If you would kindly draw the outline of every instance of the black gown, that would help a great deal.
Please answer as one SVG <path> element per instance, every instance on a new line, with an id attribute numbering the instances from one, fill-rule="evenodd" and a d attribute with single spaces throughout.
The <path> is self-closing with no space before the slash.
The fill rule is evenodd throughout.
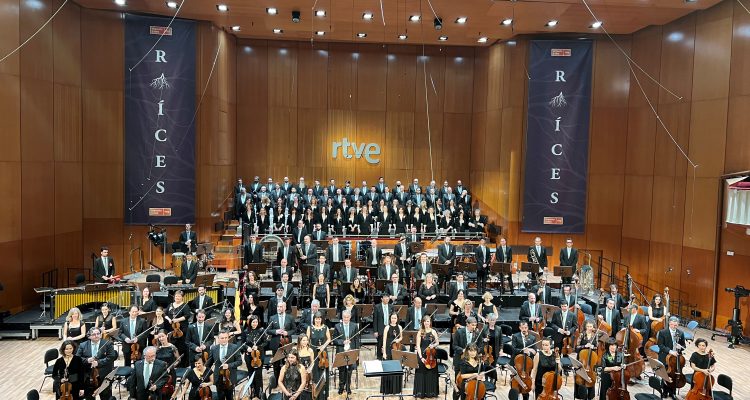
<path id="1" fill-rule="evenodd" d="M 80 399 L 79 393 L 84 387 L 84 370 L 83 359 L 79 356 L 73 355 L 71 359 L 70 364 L 66 366 L 65 362 L 63 357 L 58 358 L 53 367 L 52 377 L 54 381 L 53 389 L 57 399 L 60 399 L 60 389 L 61 379 L 67 378 L 72 385 L 72 389 L 71 393 L 74 400 Z"/>
<path id="2" fill-rule="evenodd" d="M 385 394 L 397 394 L 402 392 L 402 376 L 388 376 L 386 377 L 381 377 L 380 393 Z M 391 360 L 392 358 L 392 348 L 391 344 L 401 333 L 401 327 L 398 325 L 394 326 L 388 325 L 384 340 L 386 351 L 385 358 Z"/>
<path id="3" fill-rule="evenodd" d="M 548 356 L 541 351 L 537 353 L 539 356 L 539 361 L 536 374 L 535 381 L 535 393 L 537 398 L 542 394 L 543 388 L 543 377 L 546 372 L 554 371 L 557 367 L 556 358 L 554 353 Z"/>
<path id="4" fill-rule="evenodd" d="M 622 364 L 622 353 L 618 352 L 614 356 L 607 352 L 602 357 L 600 365 L 604 368 L 618 366 Z M 607 391 L 612 385 L 612 381 L 611 372 L 602 372 L 600 375 L 601 380 L 599 400 L 606 400 L 607 396 Z"/>
<path id="5" fill-rule="evenodd" d="M 183 333 L 183 336 L 179 338 L 172 336 L 171 338 L 172 342 L 177 348 L 179 354 L 188 354 L 187 349 L 186 338 L 188 322 L 192 316 L 192 311 L 189 305 L 185 303 L 175 307 L 175 303 L 171 303 L 167 315 L 172 319 L 183 317 L 187 318 L 180 322 L 180 329 Z M 189 363 L 186 357 L 183 357 L 180 361 L 178 367 L 188 367 Z"/>
<path id="6" fill-rule="evenodd" d="M 246 331 L 244 337 L 247 349 L 251 349 L 255 345 L 258 349 L 261 355 L 261 366 L 256 368 L 252 367 L 251 363 L 253 358 L 245 351 L 245 363 L 248 370 L 248 377 L 252 376 L 255 373 L 252 386 L 254 391 L 257 395 L 263 391 L 263 358 L 267 345 L 267 335 L 264 334 L 264 329 L 259 327 L 255 329 Z"/>
<path id="7" fill-rule="evenodd" d="M 487 367 L 480 363 L 477 367 L 473 366 L 467 361 L 462 361 L 459 367 L 459 374 L 472 374 L 479 373 L 482 371 L 486 371 Z M 466 398 L 466 392 L 465 388 L 466 388 L 467 381 L 465 378 L 463 382 L 459 388 L 460 394 L 460 398 L 463 400 Z"/>
<path id="8" fill-rule="evenodd" d="M 199 395 L 198 391 L 202 382 L 207 382 L 212 373 L 211 369 L 207 368 L 204 370 L 204 374 L 200 377 L 197 375 L 194 368 L 190 368 L 184 378 L 191 383 L 190 392 L 189 390 L 188 400 L 199 400 Z M 209 388 L 210 391 L 210 385 Z"/>
<path id="9" fill-rule="evenodd" d="M 418 293 L 419 297 L 423 299 L 423 301 L 428 302 L 435 302 L 437 301 L 437 297 L 434 299 L 428 301 L 424 299 L 428 296 L 437 295 L 439 294 L 437 286 L 433 284 L 432 287 L 428 288 L 424 283 L 420 286 Z"/>
<path id="10" fill-rule="evenodd" d="M 327 284 L 324 284 L 316 286 L 314 296 L 315 294 L 315 299 L 319 301 L 322 308 L 328 308 L 329 306 L 327 299 L 328 297 L 328 286 Z"/>
<path id="11" fill-rule="evenodd" d="M 166 363 L 168 368 L 171 364 L 175 362 L 176 358 L 174 354 L 174 346 L 164 346 L 166 347 L 158 346 L 156 353 L 156 359 L 157 359 Z M 176 382 L 176 368 L 174 368 L 169 372 L 172 377 L 172 382 Z M 187 358 L 184 355 L 182 358 L 183 359 Z"/>
<path id="12" fill-rule="evenodd" d="M 326 375 L 324 386 L 316 400 L 323 400 L 328 399 L 329 393 L 329 386 L 330 382 L 327 369 L 321 369 L 317 360 L 312 368 L 312 380 L 317 383 L 321 380 L 321 376 Z M 314 327 L 310 327 L 310 343 L 317 358 L 319 348 L 327 341 L 326 333 L 328 329 L 324 324 L 319 330 Z M 330 363 L 330 356 L 329 361 Z"/>
<path id="13" fill-rule="evenodd" d="M 80 323 L 78 327 L 72 327 L 69 322 L 66 334 L 66 338 L 76 337 L 81 335 L 83 323 Z M 79 347 L 82 342 L 86 340 L 85 336 L 84 338 L 73 340 L 72 341 L 76 343 L 76 348 Z"/>
<path id="14" fill-rule="evenodd" d="M 439 392 L 438 369 L 436 368 L 427 369 L 420 357 L 418 366 L 415 372 L 414 391 L 414 395 L 418 398 L 426 398 L 437 397 Z M 424 358 L 425 351 L 431 343 L 438 341 L 437 334 L 433 333 L 434 330 L 421 338 L 420 348 L 422 356 Z M 418 334 L 422 335 L 421 330 Z"/>

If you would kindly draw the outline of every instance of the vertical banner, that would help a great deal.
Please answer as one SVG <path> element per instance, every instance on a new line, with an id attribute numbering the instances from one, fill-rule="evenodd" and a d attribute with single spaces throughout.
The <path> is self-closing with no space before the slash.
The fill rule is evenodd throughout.
<path id="1" fill-rule="evenodd" d="M 522 232 L 560 233 L 580 233 L 584 231 L 585 220 L 592 69 L 592 41 L 570 41 L 533 40 L 530 44 L 528 105 Z"/>
<path id="2" fill-rule="evenodd" d="M 179 224 L 195 222 L 195 131 L 193 120 L 195 111 L 196 39 L 194 22 L 175 19 L 169 27 L 170 18 L 149 17 L 127 14 L 125 18 L 125 124 L 124 219 L 127 224 Z"/>

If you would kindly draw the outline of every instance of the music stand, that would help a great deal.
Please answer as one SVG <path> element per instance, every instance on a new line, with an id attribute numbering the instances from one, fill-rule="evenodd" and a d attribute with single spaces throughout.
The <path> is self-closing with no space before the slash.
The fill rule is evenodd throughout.
<path id="1" fill-rule="evenodd" d="M 591 383 L 591 379 L 587 373 L 586 372 L 582 363 L 575 358 L 573 357 L 568 357 L 571 363 L 572 368 L 575 370 L 576 375 L 580 376 L 583 379 L 588 383 Z"/>
<path id="2" fill-rule="evenodd" d="M 401 320 L 405 320 L 407 315 L 408 310 L 408 306 L 406 305 L 399 305 L 393 304 L 392 306 L 393 312 L 395 312 L 398 316 L 400 321 Z"/>
<path id="3" fill-rule="evenodd" d="M 353 349 L 348 351 L 338 352 L 336 353 L 334 358 L 333 367 L 339 368 L 346 367 L 346 377 L 345 375 L 346 383 L 346 393 L 347 391 L 346 399 L 349 400 L 349 393 L 351 390 L 350 373 L 349 371 L 351 366 L 353 366 L 358 360 L 360 351 L 357 349 Z"/>
<path id="4" fill-rule="evenodd" d="M 427 314 L 432 316 L 432 320 L 434 320 L 436 315 L 441 315 L 445 314 L 447 309 L 447 305 L 446 304 L 438 303 L 427 303 L 425 306 Z"/>
<path id="5" fill-rule="evenodd" d="M 498 273 L 504 276 L 508 275 L 512 273 L 512 265 L 513 264 L 509 263 L 495 262 L 497 263 L 492 263 L 490 266 L 490 271 L 493 272 Z"/>
<path id="6" fill-rule="evenodd" d="M 663 363 L 662 363 L 657 359 L 655 359 L 648 357 L 649 364 L 651 367 L 654 373 L 658 376 L 664 381 L 668 383 L 672 383 L 672 380 L 669 376 L 667 371 Z"/>
<path id="7" fill-rule="evenodd" d="M 401 373 L 388 375 L 403 375 L 403 365 L 412 370 L 416 370 L 419 366 L 418 361 L 418 356 L 416 352 L 403 351 L 399 350 L 392 350 L 392 361 L 398 361 L 399 363 L 398 367 L 401 369 Z M 406 376 L 403 378 L 406 380 Z"/>
<path id="8" fill-rule="evenodd" d="M 433 275 L 437 274 L 439 276 L 445 277 L 447 278 L 442 280 L 444 281 L 448 281 L 448 275 L 450 266 L 451 267 L 452 263 L 447 264 L 431 263 L 431 266 Z"/>
<path id="9" fill-rule="evenodd" d="M 368 276 L 368 272 L 369 270 L 371 279 L 377 279 L 378 268 L 380 267 L 375 266 L 366 266 L 362 264 L 356 266 L 354 262 L 352 262 L 352 266 L 357 268 L 358 274 L 360 276 Z"/>
<path id="10" fill-rule="evenodd" d="M 416 344 L 416 337 L 419 332 L 415 330 L 408 330 L 404 329 L 402 333 L 402 337 L 401 344 L 405 346 L 412 346 Z"/>
<path id="11" fill-rule="evenodd" d="M 377 279 L 376 282 L 376 291 L 380 293 L 385 293 L 385 286 L 388 284 L 393 283 L 389 280 L 391 279 L 385 280 L 381 279 Z"/>
<path id="12" fill-rule="evenodd" d="M 325 320 L 329 320 L 329 321 L 335 318 L 337 313 L 337 312 L 336 308 L 320 308 L 319 307 L 318 312 L 320 312 L 324 319 Z"/>
<path id="13" fill-rule="evenodd" d="M 534 274 L 539 274 L 540 272 L 540 268 L 539 264 L 532 263 L 528 262 L 522 262 L 521 265 L 521 270 L 522 272 L 526 272 Z"/>
<path id="14" fill-rule="evenodd" d="M 323 239 L 324 240 L 313 240 L 312 243 L 316 246 L 318 251 L 322 251 L 321 250 L 325 252 L 329 246 L 329 242 L 328 241 Z"/>
<path id="15" fill-rule="evenodd" d="M 423 242 L 410 242 L 408 245 L 409 249 L 412 254 L 415 254 L 423 252 L 425 248 L 425 243 Z"/>
<path id="16" fill-rule="evenodd" d="M 571 266 L 554 266 L 553 269 L 553 275 L 555 276 L 559 276 L 562 278 L 572 278 L 573 274 L 573 267 Z"/>
<path id="17" fill-rule="evenodd" d="M 256 280 L 260 280 L 260 275 L 265 275 L 267 271 L 268 265 L 269 264 L 263 263 L 248 263 L 247 265 L 249 273 L 251 271 L 255 273 L 256 278 L 259 278 Z"/>
<path id="18" fill-rule="evenodd" d="M 194 287 L 198 287 L 202 285 L 203 285 L 208 288 L 213 286 L 214 279 L 216 274 L 205 274 L 201 275 L 197 275 L 195 280 L 194 283 Z"/>
<path id="19" fill-rule="evenodd" d="M 550 321 L 551 321 L 554 314 L 557 310 L 561 310 L 561 308 L 557 306 L 548 304 L 542 304 L 541 307 L 542 312 L 542 316 L 545 320 Z"/>
<path id="20" fill-rule="evenodd" d="M 358 312 L 360 319 L 373 316 L 374 306 L 373 304 L 355 304 L 355 308 L 358 309 Z"/>
<path id="21" fill-rule="evenodd" d="M 100 395 L 101 392 L 103 391 L 112 384 L 114 376 L 118 368 L 114 368 L 102 381 L 101 385 L 94 391 L 93 396 L 94 398 Z"/>
<path id="22" fill-rule="evenodd" d="M 279 361 L 285 359 L 285 358 L 289 352 L 291 352 L 296 345 L 296 343 L 290 343 L 288 344 L 283 346 L 279 348 L 278 349 L 275 353 L 271 360 L 271 364 Z"/>
<path id="23" fill-rule="evenodd" d="M 455 264 L 457 265 L 456 266 L 455 271 L 464 273 L 472 271 L 476 272 L 476 264 L 467 262 L 460 261 Z"/>

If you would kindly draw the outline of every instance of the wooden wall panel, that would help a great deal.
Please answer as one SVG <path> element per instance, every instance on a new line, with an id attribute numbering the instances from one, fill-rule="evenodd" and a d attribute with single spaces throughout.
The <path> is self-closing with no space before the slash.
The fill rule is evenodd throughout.
<path id="1" fill-rule="evenodd" d="M 268 49 L 265 41 L 247 41 L 238 47 L 236 69 L 238 71 L 236 80 L 237 92 L 237 165 L 237 175 L 251 181 L 254 175 L 265 175 L 267 166 L 266 159 L 258 156 L 268 153 Z"/>
<path id="2" fill-rule="evenodd" d="M 360 55 L 355 44 L 345 44 L 331 43 L 329 47 L 328 74 L 329 87 L 328 88 L 328 105 L 329 109 L 355 109 L 358 103 L 359 93 L 357 88 L 358 78 L 358 59 Z"/>
<path id="3" fill-rule="evenodd" d="M 350 65 L 349 72 L 356 71 L 356 96 L 352 97 L 356 100 L 356 108 L 360 110 L 375 111 L 385 111 L 386 109 L 388 66 L 387 54 L 385 54 L 380 46 L 366 45 L 361 45 L 357 49 L 353 49 L 349 56 L 345 58 L 349 60 Z M 341 76 L 330 74 L 331 79 L 338 80 Z M 340 106 L 349 107 L 350 103 L 343 102 Z M 339 68 L 345 68 L 343 65 Z"/>
<path id="4" fill-rule="evenodd" d="M 417 59 L 415 86 L 416 91 L 415 98 L 416 112 L 426 112 L 428 100 L 429 102 L 429 110 L 431 114 L 442 113 L 445 109 L 445 102 L 449 100 L 445 97 L 452 96 L 451 89 L 448 85 L 449 66 L 446 64 L 449 58 L 441 49 L 437 49 L 433 47 L 424 48 L 424 56 L 420 50 Z M 425 90 L 428 96 L 425 100 Z M 473 52 L 469 57 L 473 57 Z"/>
<path id="5" fill-rule="evenodd" d="M 416 49 L 412 47 L 396 48 L 402 50 L 397 53 L 392 53 L 387 55 L 387 111 L 409 111 L 413 112 L 415 110 L 416 78 L 417 60 L 416 53 Z"/>
<path id="6" fill-rule="evenodd" d="M 323 43 L 317 43 L 313 46 L 299 42 L 298 47 L 298 73 L 299 77 L 298 88 L 298 106 L 301 108 L 306 108 L 327 109 L 328 100 L 328 82 L 327 69 L 328 57 L 327 44 Z"/>
<path id="7" fill-rule="evenodd" d="M 445 100 L 445 112 L 468 113 L 472 112 L 473 88 L 473 53 L 471 49 L 461 48 L 446 48 L 445 67 L 445 91 L 446 95 Z"/>
<path id="8" fill-rule="evenodd" d="M 695 37 L 694 73 L 692 97 L 693 101 L 726 98 L 729 90 L 730 62 L 732 46 L 732 27 L 733 7 L 732 2 L 722 2 L 713 7 L 697 14 Z"/>

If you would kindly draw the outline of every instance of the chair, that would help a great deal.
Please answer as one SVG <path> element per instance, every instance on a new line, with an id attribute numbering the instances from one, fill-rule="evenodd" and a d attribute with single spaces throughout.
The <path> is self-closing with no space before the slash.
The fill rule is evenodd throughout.
<path id="1" fill-rule="evenodd" d="M 28 392 L 27 391 L 26 399 L 29 400 L 39 400 L 40 398 L 39 391 L 35 390 L 37 389 L 33 389 Z"/>
<path id="2" fill-rule="evenodd" d="M 714 399 L 719 400 L 733 400 L 732 394 L 732 390 L 733 384 L 732 378 L 724 374 L 719 374 L 717 378 L 717 385 L 728 389 L 728 393 L 723 391 L 713 390 L 713 395 Z"/>
<path id="3" fill-rule="evenodd" d="M 146 276 L 146 282 L 161 282 L 161 276 L 157 274 L 150 274 Z"/>
<path id="4" fill-rule="evenodd" d="M 512 341 L 512 336 L 513 332 L 512 327 L 506 324 L 500 324 L 501 331 L 503 335 L 503 345 Z"/>
<path id="5" fill-rule="evenodd" d="M 452 376 L 448 372 L 447 365 L 443 362 L 448 360 L 449 358 L 448 352 L 445 349 L 437 347 L 436 350 L 436 358 L 438 361 L 437 370 L 438 368 L 438 376 L 443 378 L 446 385 L 446 387 L 451 387 Z M 447 398 L 448 389 L 445 393 L 444 399 L 448 399 Z"/>
<path id="6" fill-rule="evenodd" d="M 167 276 L 165 277 L 164 278 L 164 285 L 174 285 L 178 283 L 178 277 L 176 276 Z"/>
<path id="7" fill-rule="evenodd" d="M 44 377 L 41 385 L 39 391 L 41 391 L 45 382 L 48 377 L 52 377 L 53 370 L 54 366 L 49 363 L 56 360 L 59 356 L 58 348 L 53 348 L 46 351 L 44 355 L 45 370 L 44 371 Z M 38 399 L 38 393 L 37 396 Z"/>
<path id="8" fill-rule="evenodd" d="M 693 341 L 694 339 L 694 331 L 699 327 L 699 323 L 698 322 L 693 320 L 688 323 L 686 327 L 689 331 L 684 332 L 684 336 L 686 341 Z"/>
<path id="9" fill-rule="evenodd" d="M 634 395 L 635 400 L 660 400 L 662 397 L 662 383 L 659 377 L 654 375 L 649 377 L 649 385 L 652 389 L 652 394 L 646 393 L 639 393 Z M 655 392 L 659 394 L 655 394 Z"/>
<path id="10" fill-rule="evenodd" d="M 75 285 L 78 286 L 82 285 L 86 280 L 85 276 L 83 273 L 79 273 L 75 275 Z"/>

